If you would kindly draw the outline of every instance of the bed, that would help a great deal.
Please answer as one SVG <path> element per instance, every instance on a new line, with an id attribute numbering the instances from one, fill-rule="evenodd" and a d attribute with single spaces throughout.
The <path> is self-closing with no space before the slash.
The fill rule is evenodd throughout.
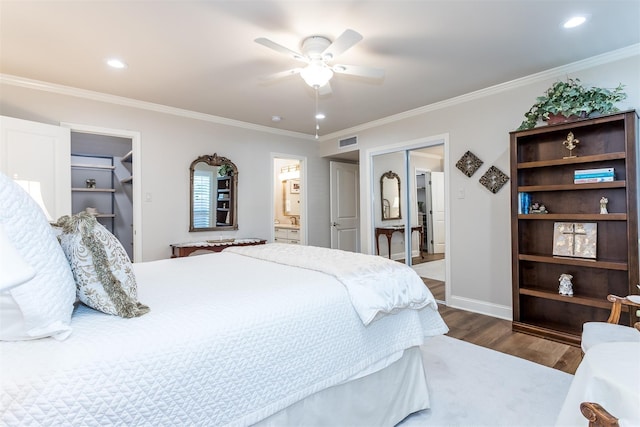
<path id="1" fill-rule="evenodd" d="M 141 425 L 395 425 L 409 414 L 429 407 L 429 391 L 419 349 L 431 337 L 448 331 L 437 311 L 437 304 L 426 287 L 416 287 L 409 268 L 379 257 L 292 245 L 271 244 L 196 256 L 132 264 L 138 300 L 150 309 L 142 315 L 129 318 L 106 314 L 77 302 L 73 306 L 68 329 L 48 337 L 17 341 L 0 341 L 0 424 L 10 426 L 45 425 Z M 396 283 L 403 274 L 410 280 L 391 291 L 385 283 Z M 372 295 L 366 278 L 380 278 Z M 327 272 L 324 265 L 333 257 Z"/>

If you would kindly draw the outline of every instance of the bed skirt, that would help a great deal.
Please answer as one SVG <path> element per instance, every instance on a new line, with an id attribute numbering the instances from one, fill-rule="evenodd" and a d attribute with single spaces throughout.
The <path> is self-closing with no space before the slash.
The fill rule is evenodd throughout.
<path id="1" fill-rule="evenodd" d="M 420 347 L 412 347 L 404 351 L 400 359 L 383 369 L 357 379 L 340 384 L 318 392 L 255 424 L 260 427 L 305 426 L 334 426 L 338 425 L 361 426 L 392 426 L 397 424 L 410 414 L 430 407 L 429 397 Z"/>

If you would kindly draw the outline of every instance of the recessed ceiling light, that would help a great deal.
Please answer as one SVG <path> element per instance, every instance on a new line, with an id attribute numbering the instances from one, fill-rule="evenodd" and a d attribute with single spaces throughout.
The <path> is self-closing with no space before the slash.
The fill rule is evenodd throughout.
<path id="1" fill-rule="evenodd" d="M 586 17 L 584 16 L 575 16 L 566 21 L 563 25 L 563 27 L 568 29 L 576 27 L 582 24 L 586 21 Z"/>
<path id="2" fill-rule="evenodd" d="M 316 119 L 321 120 L 326 118 L 324 117 L 326 117 L 324 113 L 317 113 L 315 116 Z"/>
<path id="3" fill-rule="evenodd" d="M 111 58 L 107 60 L 107 64 L 111 67 L 119 69 L 122 69 L 127 68 L 127 64 L 120 60 L 120 59 L 115 58 Z"/>
<path id="4" fill-rule="evenodd" d="M 274 122 L 279 122 L 283 120 L 283 118 L 282 117 L 277 115 L 273 115 L 271 119 L 273 123 Z"/>

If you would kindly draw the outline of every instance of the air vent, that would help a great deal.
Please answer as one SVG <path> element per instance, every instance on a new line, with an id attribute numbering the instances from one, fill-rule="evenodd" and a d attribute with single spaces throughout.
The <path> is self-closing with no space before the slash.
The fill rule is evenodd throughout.
<path id="1" fill-rule="evenodd" d="M 339 148 L 343 148 L 357 145 L 357 137 L 355 136 L 344 139 L 340 140 L 339 141 Z"/>

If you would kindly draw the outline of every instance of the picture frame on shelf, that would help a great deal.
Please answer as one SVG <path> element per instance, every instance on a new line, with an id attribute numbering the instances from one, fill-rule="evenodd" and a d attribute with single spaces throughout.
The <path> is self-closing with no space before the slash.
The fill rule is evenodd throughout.
<path id="1" fill-rule="evenodd" d="M 597 244 L 597 223 L 578 223 L 554 222 L 553 249 L 553 256 L 580 258 L 591 259 L 596 260 Z"/>

